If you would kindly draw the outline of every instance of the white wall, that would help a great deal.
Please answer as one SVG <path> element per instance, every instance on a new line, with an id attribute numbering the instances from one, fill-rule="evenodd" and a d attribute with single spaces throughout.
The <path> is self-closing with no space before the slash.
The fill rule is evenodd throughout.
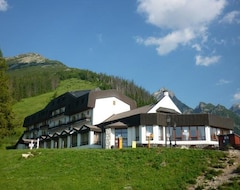
<path id="1" fill-rule="evenodd" d="M 102 122 L 114 114 L 116 114 L 130 110 L 130 105 L 114 97 L 110 97 L 108 98 L 96 99 L 95 106 L 93 109 L 93 123 L 91 124 L 95 125 L 98 124 Z"/>

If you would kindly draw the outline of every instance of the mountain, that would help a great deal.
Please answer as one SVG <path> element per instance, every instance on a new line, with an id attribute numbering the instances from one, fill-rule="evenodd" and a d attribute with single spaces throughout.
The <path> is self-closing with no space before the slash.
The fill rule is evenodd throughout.
<path id="1" fill-rule="evenodd" d="M 207 104 L 203 102 L 200 102 L 198 106 L 193 110 L 193 113 L 209 113 L 220 116 L 225 117 L 227 117 L 233 119 L 234 123 L 235 123 L 234 132 L 240 135 L 240 115 L 238 115 L 236 111 L 239 109 L 236 109 L 233 112 L 233 110 L 225 108 L 224 106 L 218 104 L 217 106 L 214 105 L 210 103 Z"/>
<path id="2" fill-rule="evenodd" d="M 230 109 L 231 111 L 239 115 L 240 117 L 240 103 L 236 104 L 234 104 Z"/>
<path id="3" fill-rule="evenodd" d="M 103 90 L 108 89 L 116 89 L 126 95 L 136 100 L 138 106 L 140 106 L 153 103 L 155 101 L 153 96 L 147 91 L 141 87 L 135 85 L 133 81 L 129 81 L 121 78 L 113 76 L 109 76 L 105 74 L 92 72 L 92 71 L 74 68 L 70 68 L 58 61 L 48 59 L 38 54 L 34 53 L 28 53 L 10 57 L 5 58 L 8 65 L 8 71 L 10 78 L 10 87 L 12 90 L 12 96 L 16 101 L 20 101 L 21 99 L 34 96 L 53 91 L 57 88 L 62 81 L 69 79 L 75 78 L 88 83 L 92 83 L 92 86 L 96 86 Z"/>
<path id="4" fill-rule="evenodd" d="M 11 70 L 20 69 L 28 67 L 37 66 L 52 66 L 56 65 L 66 67 L 65 65 L 58 61 L 52 60 L 50 60 L 44 57 L 39 54 L 35 53 L 25 53 L 27 54 L 22 54 L 12 57 L 7 57 L 5 58 L 7 62 L 8 66 L 8 70 L 11 71 Z"/>

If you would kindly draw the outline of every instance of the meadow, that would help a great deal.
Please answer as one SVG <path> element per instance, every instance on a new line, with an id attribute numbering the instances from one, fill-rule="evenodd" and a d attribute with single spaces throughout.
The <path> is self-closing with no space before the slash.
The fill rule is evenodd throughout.
<path id="1" fill-rule="evenodd" d="M 59 189 L 104 190 L 118 190 L 122 189 L 143 190 L 151 190 L 186 189 L 189 184 L 194 184 L 197 177 L 206 171 L 208 166 L 218 163 L 218 161 L 227 155 L 220 151 L 191 149 L 186 150 L 175 148 L 153 148 L 149 149 L 145 148 L 138 148 L 136 149 L 124 149 L 120 150 L 116 149 L 111 150 L 85 149 L 35 149 L 30 152 L 35 156 L 27 158 L 22 158 L 22 153 L 27 153 L 31 150 L 0 150 L 0 189 L 45 189 Z"/>

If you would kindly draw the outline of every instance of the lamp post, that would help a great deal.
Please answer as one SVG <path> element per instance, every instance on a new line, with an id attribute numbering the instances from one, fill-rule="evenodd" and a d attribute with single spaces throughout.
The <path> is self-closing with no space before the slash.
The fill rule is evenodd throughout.
<path id="1" fill-rule="evenodd" d="M 171 147 L 171 143 L 170 132 L 170 125 L 171 119 L 169 115 L 168 115 L 166 120 L 167 122 L 167 126 L 169 133 L 168 137 L 169 136 L 170 143 L 170 147 Z M 166 146 L 167 144 L 167 135 L 166 136 Z M 167 134 L 167 132 L 165 133 Z M 166 131 L 167 131 L 167 130 L 166 129 Z"/>
<path id="2" fill-rule="evenodd" d="M 174 146 L 176 147 L 176 123 L 174 123 L 174 129 L 173 127 L 174 131 L 174 134 L 175 142 Z"/>

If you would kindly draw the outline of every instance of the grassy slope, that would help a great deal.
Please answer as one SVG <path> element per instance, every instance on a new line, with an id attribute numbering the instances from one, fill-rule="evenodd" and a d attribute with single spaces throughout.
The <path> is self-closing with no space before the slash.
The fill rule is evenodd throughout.
<path id="1" fill-rule="evenodd" d="M 53 97 L 54 96 L 58 96 L 68 91 L 69 91 L 91 89 L 97 88 L 95 87 L 97 86 L 89 82 L 80 80 L 73 78 L 75 79 L 70 79 L 62 81 L 57 89 L 53 92 L 46 93 L 41 95 L 24 99 L 23 99 L 19 102 L 13 105 L 13 110 L 15 114 L 15 117 L 14 122 L 16 123 L 17 127 L 15 128 L 16 134 L 16 135 L 4 139 L 0 139 L 0 149 L 5 147 L 11 145 L 15 144 L 18 139 L 21 135 L 23 133 L 24 129 L 22 126 L 25 117 L 34 113 L 44 108 L 50 101 Z"/>
<path id="2" fill-rule="evenodd" d="M 27 150 L 17 150 L 1 151 L 0 158 L 0 189 L 80 189 L 84 190 L 87 189 L 110 190 L 131 188 L 140 190 L 163 189 L 185 189 L 189 183 L 193 183 L 198 175 L 205 170 L 208 164 L 215 163 L 219 158 L 224 156 L 224 152 L 205 150 L 189 150 L 157 148 L 151 149 L 138 148 L 138 149 L 109 150 L 57 149 L 45 149 L 33 150 L 34 157 L 26 159 L 21 157 L 21 153 L 27 153 Z"/>

